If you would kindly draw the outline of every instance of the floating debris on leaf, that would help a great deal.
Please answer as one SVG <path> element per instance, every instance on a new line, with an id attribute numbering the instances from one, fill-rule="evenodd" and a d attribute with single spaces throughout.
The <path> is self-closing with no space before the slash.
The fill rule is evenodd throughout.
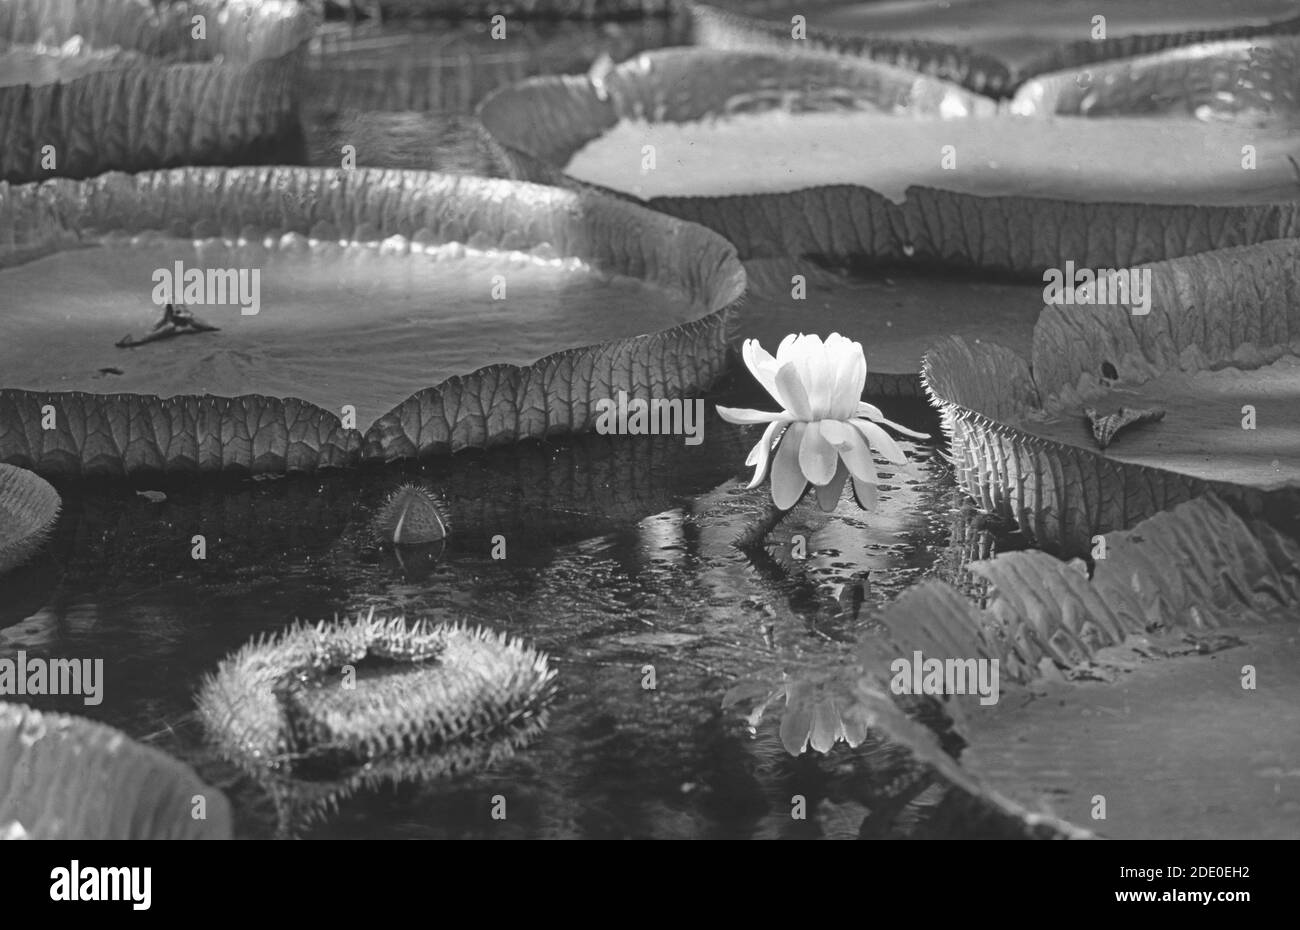
<path id="1" fill-rule="evenodd" d="M 128 334 L 114 344 L 119 348 L 134 348 L 156 341 L 180 335 L 219 331 L 220 328 L 206 323 L 195 316 L 192 311 L 169 303 L 165 305 L 162 319 L 144 336 L 137 339 Z"/>
<path id="2" fill-rule="evenodd" d="M 1116 412 L 1102 416 L 1095 408 L 1085 408 L 1084 413 L 1090 422 L 1095 440 L 1099 449 L 1106 449 L 1119 431 L 1135 424 L 1161 421 L 1165 415 L 1165 410 L 1161 408 L 1119 408 Z"/>
<path id="3" fill-rule="evenodd" d="M 1171 642 L 1153 642 L 1146 647 L 1145 654 L 1153 656 L 1166 658 L 1193 655 L 1208 655 L 1228 649 L 1244 646 L 1246 642 L 1241 637 L 1227 633 L 1205 632 L 1203 633 L 1187 633 Z"/>

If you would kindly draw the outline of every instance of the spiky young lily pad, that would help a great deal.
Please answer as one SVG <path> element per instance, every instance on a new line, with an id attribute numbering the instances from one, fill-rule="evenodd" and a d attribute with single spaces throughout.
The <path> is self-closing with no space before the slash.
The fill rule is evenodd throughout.
<path id="1" fill-rule="evenodd" d="M 0 464 L 0 575 L 26 561 L 45 539 L 57 519 L 61 503 L 58 493 L 52 486 L 34 473 L 11 465 Z"/>
<path id="2" fill-rule="evenodd" d="M 254 641 L 224 661 L 204 683 L 198 701 L 200 715 L 223 754 L 268 785 L 277 798 L 305 783 L 313 808 L 326 806 L 361 787 L 440 776 L 500 759 L 536 736 L 546 724 L 546 706 L 554 691 L 554 676 L 545 655 L 501 634 L 479 628 L 406 622 L 404 618 L 379 618 L 372 613 L 348 621 L 295 626 L 275 636 Z"/>
<path id="3" fill-rule="evenodd" d="M 438 542 L 446 538 L 450 531 L 449 521 L 443 506 L 433 491 L 417 484 L 407 483 L 397 488 L 385 501 L 375 515 L 373 527 L 376 534 L 386 546 L 421 545 Z"/>

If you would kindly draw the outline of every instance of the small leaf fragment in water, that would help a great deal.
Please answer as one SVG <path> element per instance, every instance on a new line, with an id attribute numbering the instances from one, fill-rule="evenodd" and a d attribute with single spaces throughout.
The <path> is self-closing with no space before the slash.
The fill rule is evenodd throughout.
<path id="1" fill-rule="evenodd" d="M 1116 412 L 1102 416 L 1093 408 L 1085 408 L 1084 413 L 1090 422 L 1095 440 L 1099 449 L 1106 449 L 1120 430 L 1135 424 L 1161 421 L 1166 414 L 1163 408 L 1129 408 L 1121 407 Z"/>

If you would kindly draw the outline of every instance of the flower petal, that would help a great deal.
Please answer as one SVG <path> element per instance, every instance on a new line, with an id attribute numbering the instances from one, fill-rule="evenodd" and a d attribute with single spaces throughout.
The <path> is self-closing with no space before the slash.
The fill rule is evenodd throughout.
<path id="1" fill-rule="evenodd" d="M 746 466 L 752 466 L 758 463 L 764 451 L 770 454 L 775 431 L 781 424 L 773 422 L 766 428 L 760 441 L 754 445 L 749 453 L 745 462 Z"/>
<path id="2" fill-rule="evenodd" d="M 883 414 L 878 407 L 864 401 L 859 401 L 856 412 L 857 416 L 869 419 L 876 422 L 880 422 L 884 420 Z"/>
<path id="3" fill-rule="evenodd" d="M 747 488 L 752 489 L 758 486 L 766 478 L 772 455 L 772 444 L 777 430 L 781 428 L 782 423 L 774 422 L 769 424 L 759 442 L 753 447 L 746 460 L 746 465 L 755 466 L 755 473 Z"/>
<path id="4" fill-rule="evenodd" d="M 827 339 L 828 355 L 834 353 L 832 361 L 837 375 L 832 388 L 832 402 L 826 417 L 836 419 L 847 419 L 854 416 L 865 384 L 867 366 L 862 346 L 858 343 L 834 333 Z"/>
<path id="5" fill-rule="evenodd" d="M 838 457 L 836 450 L 824 437 L 818 423 L 814 421 L 804 431 L 799 450 L 799 466 L 805 477 L 815 485 L 824 485 L 831 481 L 835 474 Z"/>
<path id="6" fill-rule="evenodd" d="M 879 426 L 866 420 L 855 419 L 848 422 L 863 435 L 873 450 L 894 465 L 907 465 L 908 461 L 904 452 L 894 439 Z"/>
<path id="7" fill-rule="evenodd" d="M 785 363 L 794 359 L 795 355 L 795 346 L 800 343 L 803 338 L 802 334 L 788 334 L 779 344 L 775 358 L 778 368 Z"/>
<path id="8" fill-rule="evenodd" d="M 811 701 L 808 693 L 811 689 L 806 686 L 798 690 L 802 693 L 792 694 L 793 688 L 787 687 L 787 701 L 785 710 L 781 717 L 779 728 L 779 733 L 782 744 L 788 753 L 796 756 L 802 754 L 808 745 L 811 722 Z"/>
<path id="9" fill-rule="evenodd" d="M 795 363 L 808 396 L 812 419 L 820 419 L 828 416 L 835 398 L 833 393 L 837 374 L 834 360 L 818 336 L 805 336 L 802 345 L 803 351 L 796 357 Z"/>
<path id="10" fill-rule="evenodd" d="M 840 421 L 822 420 L 820 426 L 823 436 L 835 447 L 854 478 L 871 483 L 878 482 L 878 477 L 867 442 L 862 434 L 847 423 Z"/>
<path id="11" fill-rule="evenodd" d="M 812 718 L 810 726 L 809 744 L 815 751 L 825 753 L 830 751 L 835 744 L 837 731 L 839 727 L 839 715 L 833 698 L 824 698 L 815 703 L 812 710 Z"/>
<path id="12" fill-rule="evenodd" d="M 753 376 L 773 398 L 780 402 L 775 385 L 775 374 L 779 366 L 775 358 L 760 346 L 758 339 L 746 339 L 742 346 L 742 357 L 747 367 Z"/>
<path id="13" fill-rule="evenodd" d="M 807 481 L 799 466 L 799 451 L 804 431 L 810 428 L 806 423 L 796 422 L 791 424 L 776 451 L 772 467 L 771 485 L 773 502 L 780 510 L 789 510 L 796 505 L 807 488 Z"/>
<path id="14" fill-rule="evenodd" d="M 776 374 L 776 383 L 779 393 L 779 401 L 785 410 L 797 420 L 808 421 L 812 420 L 810 403 L 804 386 L 800 379 L 796 365 L 791 362 L 785 362 Z"/>
<path id="15" fill-rule="evenodd" d="M 929 434 L 913 431 L 885 418 L 879 408 L 865 402 L 859 402 L 856 411 L 856 417 L 865 418 L 876 423 L 882 423 L 903 434 L 917 439 L 930 439 Z"/>
<path id="16" fill-rule="evenodd" d="M 837 465 L 835 474 L 829 483 L 815 487 L 815 491 L 819 508 L 824 512 L 831 512 L 835 510 L 841 498 L 844 486 L 849 474 L 847 467 L 841 459 Z"/>
<path id="17" fill-rule="evenodd" d="M 853 483 L 853 488 L 855 499 L 860 507 L 864 510 L 869 511 L 875 510 L 878 501 L 877 494 L 877 484 L 859 481 L 855 476 Z"/>
<path id="18" fill-rule="evenodd" d="M 776 422 L 788 422 L 791 418 L 785 413 L 772 413 L 745 408 L 731 408 L 718 405 L 716 409 L 720 417 L 730 423 L 744 425 Z"/>

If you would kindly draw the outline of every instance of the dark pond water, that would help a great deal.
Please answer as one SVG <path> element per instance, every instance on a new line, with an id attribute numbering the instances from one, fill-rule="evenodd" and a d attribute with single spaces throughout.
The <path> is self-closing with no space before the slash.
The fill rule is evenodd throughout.
<path id="1" fill-rule="evenodd" d="M 65 487 L 65 510 L 53 542 L 36 562 L 0 583 L 0 650 L 105 659 L 104 703 L 84 708 L 79 698 L 32 698 L 35 706 L 97 718 L 190 763 L 234 801 L 239 836 L 274 836 L 277 815 L 263 790 L 214 755 L 192 710 L 201 676 L 250 638 L 294 622 L 368 610 L 475 623 L 516 634 L 550 653 L 561 686 L 548 729 L 526 752 L 481 774 L 357 795 L 305 834 L 318 837 L 723 837 L 856 835 L 866 815 L 893 800 L 910 769 L 905 757 L 872 744 L 796 760 L 781 749 L 772 712 L 752 736 L 737 713 L 722 710 L 721 697 L 735 680 L 834 667 L 869 621 L 872 610 L 941 566 L 949 541 L 951 478 L 931 445 L 908 445 L 925 478 L 886 485 L 878 512 L 863 514 L 848 499 L 829 517 L 805 503 L 774 531 L 766 552 L 746 557 L 730 543 L 762 511 L 767 488 L 744 491 L 744 458 L 757 433 L 709 418 L 701 445 L 688 447 L 680 437 L 592 437 L 364 472 L 260 481 Z M 447 500 L 455 530 L 443 554 L 399 559 L 374 544 L 368 526 L 375 507 L 394 486 L 409 479 L 426 482 Z M 914 828 L 927 799 L 873 822 L 880 836 Z M 927 408 L 914 402 L 885 410 L 911 423 L 937 426 Z M 809 819 L 791 820 L 790 797 L 809 798 Z M 807 560 L 789 557 L 794 533 L 807 536 Z M 490 819 L 491 797 L 507 797 L 507 820 Z M 190 557 L 195 532 L 207 537 L 207 559 Z M 506 558 L 492 559 L 493 536 L 506 539 Z M 646 665 L 655 666 L 655 690 L 642 688 Z M 723 402 L 761 403 L 753 394 Z"/>

